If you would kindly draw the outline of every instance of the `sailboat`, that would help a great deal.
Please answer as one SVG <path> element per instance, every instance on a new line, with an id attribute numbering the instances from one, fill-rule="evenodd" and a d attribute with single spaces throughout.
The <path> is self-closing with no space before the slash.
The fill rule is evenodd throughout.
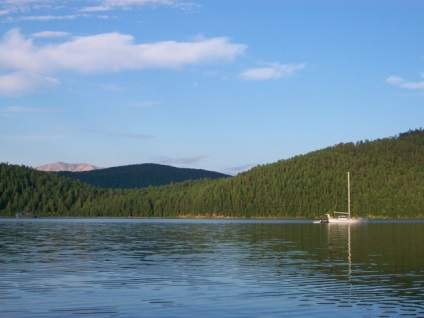
<path id="1" fill-rule="evenodd" d="M 326 215 L 326 219 L 321 221 L 321 223 L 346 223 L 361 222 L 365 222 L 369 220 L 366 218 L 351 218 L 351 211 L 350 207 L 351 203 L 350 194 L 350 174 L 348 171 L 348 211 L 346 212 L 334 212 L 334 214 L 338 214 L 338 217 L 332 217 L 328 212 Z"/>

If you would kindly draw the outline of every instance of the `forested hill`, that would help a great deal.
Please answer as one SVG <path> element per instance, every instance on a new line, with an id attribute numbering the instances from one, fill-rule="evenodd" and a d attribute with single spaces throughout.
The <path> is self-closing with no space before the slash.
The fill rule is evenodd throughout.
<path id="1" fill-rule="evenodd" d="M 103 169 L 80 172 L 70 172 L 66 171 L 56 172 L 60 175 L 74 179 L 93 185 L 99 186 L 103 188 L 122 189 L 141 188 L 151 186 L 159 186 L 189 180 L 196 180 L 206 178 L 213 179 L 229 177 L 230 176 L 221 173 L 199 169 L 179 168 L 165 165 L 155 164 L 140 164 L 136 165 L 131 165 L 114 167 Z"/>
<path id="2" fill-rule="evenodd" d="M 330 211 L 342 211 L 347 209 L 347 171 L 351 172 L 351 194 L 353 214 L 358 216 L 399 218 L 424 218 L 424 131 L 420 129 L 400 134 L 394 137 L 371 141 L 362 141 L 354 143 L 344 143 L 267 165 L 259 166 L 232 178 L 206 179 L 176 183 L 167 186 L 153 187 L 132 190 L 112 189 L 108 190 L 92 186 L 51 173 L 41 172 L 25 167 L 5 164 L 0 164 L 0 216 L 10 216 L 19 211 L 32 211 L 41 216 L 118 216 L 173 217 L 184 216 L 249 217 L 312 218 L 321 216 Z"/>

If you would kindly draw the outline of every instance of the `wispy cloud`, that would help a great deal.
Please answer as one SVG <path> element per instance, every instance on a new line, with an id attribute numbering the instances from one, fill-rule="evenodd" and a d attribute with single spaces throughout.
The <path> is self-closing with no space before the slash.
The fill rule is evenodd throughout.
<path id="1" fill-rule="evenodd" d="M 4 0 L 0 2 L 0 16 L 6 17 L 5 21 L 11 22 L 22 21 L 35 21 L 72 20 L 83 17 L 90 18 L 110 18 L 107 16 L 97 16 L 89 13 L 102 12 L 115 10 L 130 10 L 142 7 L 149 7 L 153 8 L 162 7 L 170 7 L 185 11 L 191 11 L 200 6 L 193 2 L 181 0 L 96 0 L 84 1 L 64 0 L 60 1 L 52 0 Z M 38 12 L 43 12 L 43 15 L 37 15 Z M 52 14 L 45 15 L 46 11 Z M 55 14 L 60 12 L 63 14 Z"/>
<path id="2" fill-rule="evenodd" d="M 31 107 L 13 106 L 7 106 L 9 107 L 0 108 L 0 112 L 5 113 L 60 113 L 65 111 L 63 109 L 55 108 L 35 108 Z"/>
<path id="3" fill-rule="evenodd" d="M 44 6 L 48 4 L 51 4 L 56 2 L 56 0 L 3 0 L 3 5 L 20 6 L 26 6 L 31 5 L 40 6 Z"/>
<path id="4" fill-rule="evenodd" d="M 35 88 L 50 87 L 59 83 L 59 80 L 47 75 L 30 72 L 16 70 L 5 74 L 0 72 L 0 95 L 12 96 L 23 93 L 23 92 L 27 93 L 32 92 Z M 0 46 L 0 70 L 3 68 L 1 61 L 2 59 L 2 51 Z"/>
<path id="5" fill-rule="evenodd" d="M 103 90 L 111 92 L 119 92 L 124 90 L 124 87 L 120 85 L 108 83 L 103 83 L 105 84 L 101 84 L 97 85 L 97 87 Z"/>
<path id="6" fill-rule="evenodd" d="M 118 9 L 125 9 L 127 10 L 133 8 L 145 6 L 156 7 L 162 6 L 171 7 L 187 10 L 199 6 L 192 2 L 177 0 L 99 0 L 97 5 L 94 6 L 84 7 L 79 10 L 83 12 L 87 12 L 108 11 Z"/>
<path id="7" fill-rule="evenodd" d="M 129 104 L 129 107 L 139 109 L 141 109 L 155 107 L 161 104 L 161 102 L 157 101 L 143 101 L 139 102 L 133 102 Z"/>
<path id="8" fill-rule="evenodd" d="M 282 78 L 292 76 L 298 71 L 302 70 L 306 67 L 306 63 L 298 64 L 281 64 L 276 62 L 263 67 L 253 68 L 249 69 L 240 74 L 240 78 L 247 80 L 266 80 Z"/>
<path id="9" fill-rule="evenodd" d="M 157 157 L 153 158 L 154 161 L 161 164 L 176 166 L 181 165 L 188 166 L 192 166 L 206 159 L 208 157 L 205 155 L 198 155 L 200 156 L 184 157 L 177 158 L 162 156 L 164 157 Z"/>
<path id="10" fill-rule="evenodd" d="M 150 140 L 157 139 L 157 137 L 153 135 L 140 133 L 127 132 L 121 131 L 117 131 L 97 129 L 85 129 L 85 131 L 96 134 L 105 135 L 106 135 L 111 138 L 122 138 L 129 139 L 146 140 Z"/>
<path id="11" fill-rule="evenodd" d="M 13 14 L 17 12 L 29 12 L 32 10 L 51 8 L 58 8 L 57 1 L 53 0 L 3 0 L 0 4 L 0 15 L 9 15 Z"/>
<path id="12" fill-rule="evenodd" d="M 9 141 L 16 142 L 43 142 L 54 141 L 59 140 L 63 138 L 63 136 L 59 135 L 39 134 L 23 135 L 8 135 L 2 134 L 0 137 L 1 137 Z"/>
<path id="13" fill-rule="evenodd" d="M 414 90 L 424 90 L 424 73 L 421 73 L 420 76 L 423 80 L 415 82 L 407 81 L 402 78 L 398 76 L 391 76 L 386 79 L 386 82 L 392 85 L 394 85 L 402 88 Z"/>
<path id="14" fill-rule="evenodd" d="M 147 134 L 135 133 L 131 133 L 122 132 L 118 133 L 109 133 L 111 136 L 118 137 L 133 139 L 141 140 L 156 139 L 156 137 L 152 135 Z"/>
<path id="15" fill-rule="evenodd" d="M 52 31 L 41 31 L 43 32 L 38 32 L 33 34 L 32 36 L 35 38 L 59 38 L 66 37 L 70 35 L 68 32 Z"/>
<path id="16" fill-rule="evenodd" d="M 230 167 L 224 170 L 223 173 L 231 175 L 236 175 L 239 173 L 249 170 L 255 166 L 254 164 L 249 164 L 245 165 L 233 167 Z"/>
<path id="17" fill-rule="evenodd" d="M 21 21 L 45 21 L 64 20 L 74 20 L 80 17 L 86 17 L 86 15 L 80 14 L 75 14 L 71 15 L 51 15 L 31 16 L 25 16 L 18 19 L 16 20 Z"/>
<path id="18" fill-rule="evenodd" d="M 59 82 L 53 76 L 60 71 L 65 70 L 85 74 L 103 72 L 116 72 L 128 70 L 141 70 L 149 68 L 179 69 L 187 65 L 193 65 L 214 62 L 219 63 L 231 61 L 245 51 L 246 45 L 233 43 L 226 37 L 219 37 L 207 39 L 202 38 L 189 42 L 168 41 L 140 44 L 136 44 L 132 36 L 115 32 L 89 36 L 75 37 L 61 43 L 53 43 L 42 46 L 34 43 L 32 38 L 24 37 L 17 28 L 7 32 L 0 43 L 0 90 L 0 94 L 23 92 L 36 88 L 44 84 L 50 84 Z"/>
<path id="19" fill-rule="evenodd" d="M 185 10 L 194 8 L 200 6 L 192 1 L 180 0 L 95 0 L 87 1 L 93 6 L 84 6 L 83 1 L 65 0 L 61 1 L 53 0 L 3 0 L 0 4 L 0 14 L 4 15 L 16 12 L 28 12 L 33 10 L 50 8 L 48 9 L 55 10 L 61 8 L 67 8 L 70 10 L 86 12 L 105 11 L 120 9 L 124 9 L 126 10 L 139 7 L 171 7 Z"/>

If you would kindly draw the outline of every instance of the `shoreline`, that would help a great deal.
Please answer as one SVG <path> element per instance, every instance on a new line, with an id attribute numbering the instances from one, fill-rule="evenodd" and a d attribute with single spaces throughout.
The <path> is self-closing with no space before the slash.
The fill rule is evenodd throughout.
<path id="1" fill-rule="evenodd" d="M 188 216 L 184 216 L 172 217 L 150 217 L 128 216 L 117 217 L 103 216 L 39 216 L 35 218 L 24 217 L 18 218 L 11 216 L 0 216 L 0 219 L 23 219 L 27 220 L 32 219 L 32 220 L 43 219 L 135 219 L 170 220 L 204 220 L 208 219 L 213 220 L 250 220 L 279 221 L 307 221 L 316 219 L 314 218 L 306 218 L 276 217 L 272 218 L 266 217 L 253 217 L 249 218 L 243 217 L 217 216 L 204 216 L 200 215 L 194 216 Z M 417 218 L 411 217 L 399 218 L 377 217 L 368 217 L 368 220 L 373 221 L 388 221 L 405 220 L 403 221 L 412 220 L 410 221 L 419 220 L 424 220 L 424 218 Z"/>

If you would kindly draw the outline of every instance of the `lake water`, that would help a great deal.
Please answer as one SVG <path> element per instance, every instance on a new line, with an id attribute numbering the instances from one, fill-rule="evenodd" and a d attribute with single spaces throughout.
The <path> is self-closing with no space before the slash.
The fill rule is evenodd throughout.
<path id="1" fill-rule="evenodd" d="M 182 220 L 121 219 L 0 219 L 0 317 L 182 317 L 252 317 L 299 316 L 338 317 L 424 317 L 424 221 L 371 221 L 366 224 L 347 225 L 329 224 L 314 224 L 310 221 Z"/>

